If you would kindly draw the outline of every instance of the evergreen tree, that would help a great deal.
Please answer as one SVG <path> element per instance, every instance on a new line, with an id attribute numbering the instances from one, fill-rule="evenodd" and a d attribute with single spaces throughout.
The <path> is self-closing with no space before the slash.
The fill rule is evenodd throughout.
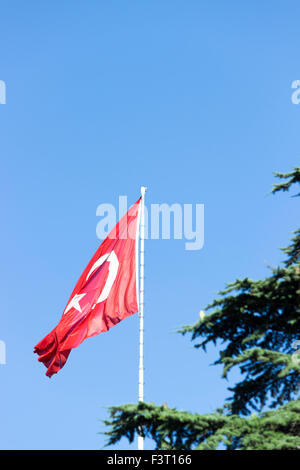
<path id="1" fill-rule="evenodd" d="M 262 280 L 256 281 L 248 278 L 238 279 L 226 286 L 212 303 L 206 307 L 207 314 L 201 317 L 195 325 L 183 327 L 179 332 L 184 335 L 190 335 L 195 347 L 205 351 L 207 344 L 221 342 L 219 356 L 215 364 L 223 364 L 223 378 L 236 366 L 241 371 L 241 380 L 229 390 L 232 394 L 222 408 L 213 413 L 203 415 L 190 413 L 152 404 L 140 403 L 109 408 L 110 418 L 104 422 L 110 428 L 106 433 L 109 444 L 113 444 L 126 436 L 131 443 L 138 433 L 153 439 L 157 449 L 216 449 L 221 443 L 228 449 L 300 449 L 300 402 L 299 398 L 300 376 L 300 357 L 295 348 L 300 338 L 300 229 L 296 229 L 288 247 L 282 249 L 286 256 L 282 266 L 272 268 L 269 276 Z M 296 166 L 290 174 L 274 173 L 281 181 L 273 186 L 272 193 L 289 190 L 294 185 L 300 182 L 300 168 Z"/>

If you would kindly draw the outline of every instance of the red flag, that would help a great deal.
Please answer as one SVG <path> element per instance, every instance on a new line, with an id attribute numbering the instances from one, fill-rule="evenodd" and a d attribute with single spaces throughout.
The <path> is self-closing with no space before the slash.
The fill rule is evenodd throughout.
<path id="1" fill-rule="evenodd" d="M 137 278 L 137 251 L 139 220 L 140 197 L 109 234 L 99 247 L 83 272 L 72 293 L 59 323 L 48 335 L 35 346 L 34 350 L 39 356 L 38 360 L 47 367 L 46 375 L 50 377 L 63 367 L 72 349 L 78 346 L 87 338 L 108 330 L 122 320 L 138 311 Z"/>

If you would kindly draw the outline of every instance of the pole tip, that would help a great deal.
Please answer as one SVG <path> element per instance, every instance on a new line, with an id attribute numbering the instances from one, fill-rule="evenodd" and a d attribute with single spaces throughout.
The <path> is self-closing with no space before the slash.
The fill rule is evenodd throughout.
<path id="1" fill-rule="evenodd" d="M 144 196 L 147 189 L 147 187 L 143 186 L 141 186 L 141 195 Z"/>

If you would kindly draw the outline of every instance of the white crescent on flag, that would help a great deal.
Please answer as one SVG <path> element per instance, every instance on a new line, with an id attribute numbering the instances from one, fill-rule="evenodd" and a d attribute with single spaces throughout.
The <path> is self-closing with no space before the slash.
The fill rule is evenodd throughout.
<path id="1" fill-rule="evenodd" d="M 106 254 L 102 256 L 95 262 L 87 276 L 86 281 L 90 276 L 90 275 L 106 261 L 110 262 L 109 263 L 109 271 L 107 279 L 104 287 L 97 301 L 92 308 L 97 304 L 107 299 L 108 296 L 115 280 L 118 272 L 119 262 L 117 257 L 114 251 L 110 251 L 112 252 Z"/>

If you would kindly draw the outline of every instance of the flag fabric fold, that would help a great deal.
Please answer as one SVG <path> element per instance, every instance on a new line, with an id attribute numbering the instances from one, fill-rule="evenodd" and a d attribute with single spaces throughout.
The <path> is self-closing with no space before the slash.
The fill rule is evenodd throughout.
<path id="1" fill-rule="evenodd" d="M 80 277 L 71 295 L 58 325 L 35 346 L 34 351 L 39 356 L 38 360 L 47 367 L 46 375 L 50 377 L 61 369 L 65 364 L 72 349 L 80 345 L 85 339 L 106 331 L 127 317 L 138 312 L 138 292 L 137 268 L 139 217 L 141 197 L 121 219 L 102 243 L 97 250 Z"/>

